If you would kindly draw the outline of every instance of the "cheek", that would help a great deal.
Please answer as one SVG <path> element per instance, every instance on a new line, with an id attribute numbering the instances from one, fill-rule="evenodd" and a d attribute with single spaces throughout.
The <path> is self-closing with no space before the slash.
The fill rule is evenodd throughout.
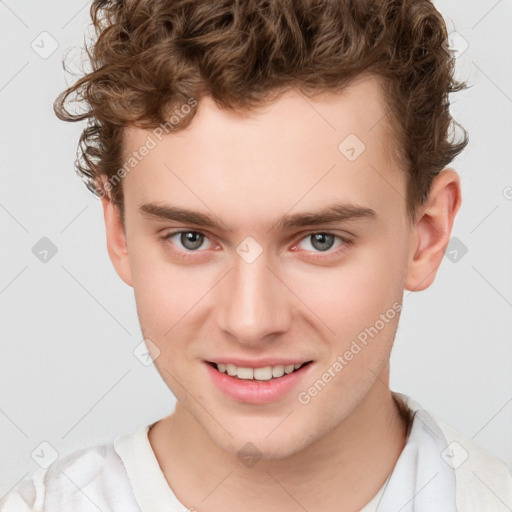
<path id="1" fill-rule="evenodd" d="M 404 255 L 400 244 L 393 244 L 384 239 L 358 248 L 336 267 L 315 269 L 313 273 L 292 276 L 288 273 L 287 280 L 295 283 L 294 290 L 318 319 L 314 323 L 322 322 L 329 337 L 346 341 L 377 321 L 381 314 L 385 314 L 397 300 L 401 301 L 403 292 Z"/>
<path id="2" fill-rule="evenodd" d="M 131 262 L 134 293 L 139 321 L 144 337 L 151 339 L 160 349 L 166 360 L 174 359 L 174 353 L 183 355 L 193 350 L 197 331 L 208 311 L 211 291 L 218 277 L 208 265 L 194 267 L 174 262 L 166 256 L 163 249 L 148 249 L 131 254 Z"/>
<path id="3" fill-rule="evenodd" d="M 207 294 L 209 280 L 204 276 L 197 276 L 197 271 L 191 272 L 190 268 L 171 263 L 160 253 L 154 258 L 150 258 L 150 251 L 132 255 L 133 285 L 139 323 L 144 338 L 149 338 L 158 350 L 154 363 L 157 370 L 175 396 L 185 404 L 188 399 L 185 390 L 192 387 L 195 377 L 190 371 L 184 372 L 184 364 L 194 356 L 194 340 L 197 335 L 197 328 L 201 323 L 198 317 L 201 313 L 201 298 Z"/>
<path id="4" fill-rule="evenodd" d="M 375 382 L 388 362 L 396 331 L 400 312 L 400 304 L 395 302 L 395 307 L 390 307 L 384 311 L 380 317 L 362 309 L 357 312 L 360 318 L 366 317 L 372 320 L 366 321 L 352 322 L 352 329 L 347 329 L 340 325 L 336 336 L 332 341 L 328 355 L 319 366 L 318 371 L 302 390 L 303 396 L 297 398 L 306 399 L 312 402 L 318 411 L 324 410 L 327 415 L 339 422 L 362 398 Z M 340 407 L 336 413 L 332 411 L 332 403 L 340 403 Z M 338 400 L 343 396 L 343 404 Z"/>
<path id="5" fill-rule="evenodd" d="M 164 338 L 165 335 L 185 312 L 184 308 L 189 301 L 188 295 L 193 294 L 193 286 L 182 272 L 177 271 L 177 267 L 164 259 L 161 250 L 148 247 L 144 250 L 130 252 L 130 263 L 132 271 L 133 286 L 139 320 L 145 336 L 150 337 Z"/>

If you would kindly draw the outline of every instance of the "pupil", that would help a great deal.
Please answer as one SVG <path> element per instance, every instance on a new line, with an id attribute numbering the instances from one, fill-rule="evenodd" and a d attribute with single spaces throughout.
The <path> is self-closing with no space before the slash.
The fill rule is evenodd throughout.
<path id="1" fill-rule="evenodd" d="M 202 236 L 200 233 L 190 232 L 185 232 L 181 234 L 181 244 L 188 249 L 195 249 L 201 246 L 202 242 Z M 196 242 L 193 238 L 197 238 Z"/>
<path id="2" fill-rule="evenodd" d="M 324 250 L 328 249 L 333 246 L 332 245 L 334 236 L 329 234 L 323 233 L 313 234 L 313 246 L 318 249 L 320 250 Z M 329 242 L 325 242 L 325 238 L 330 239 L 330 244 Z M 320 242 L 320 246 L 317 245 L 317 242 Z M 327 247 L 324 246 L 327 245 Z"/>

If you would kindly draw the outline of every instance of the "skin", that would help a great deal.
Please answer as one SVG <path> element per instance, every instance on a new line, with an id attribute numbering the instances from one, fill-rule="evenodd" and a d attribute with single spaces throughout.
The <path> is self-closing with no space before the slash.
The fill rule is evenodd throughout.
<path id="1" fill-rule="evenodd" d="M 359 510 L 372 498 L 390 474 L 404 446 L 407 424 L 399 414 L 389 388 L 389 358 L 399 319 L 399 313 L 306 405 L 299 403 L 297 393 L 308 389 L 348 348 L 357 335 L 403 298 L 404 290 L 422 291 L 431 285 L 442 260 L 460 202 L 460 179 L 453 169 L 445 169 L 434 181 L 427 201 L 420 207 L 416 223 L 412 225 L 405 211 L 406 174 L 391 160 L 392 134 L 383 118 L 385 100 L 375 76 L 356 82 L 343 92 L 307 98 L 296 91 L 288 91 L 271 105 L 250 114 L 219 109 L 209 97 L 202 98 L 195 119 L 185 130 L 166 135 L 124 179 L 126 226 L 121 223 L 118 210 L 106 197 L 102 199 L 109 255 L 119 276 L 134 290 L 141 330 L 161 351 L 154 364 L 177 400 L 174 412 L 154 425 L 148 437 L 167 481 L 181 502 L 200 511 L 284 511 L 315 510 L 345 512 Z M 252 359 L 270 356 L 315 360 L 308 378 L 283 398 L 271 404 L 248 404 L 231 399 L 211 384 L 203 362 L 227 355 Z M 373 209 L 378 216 L 271 233 L 267 227 L 286 214 L 317 210 L 335 200 Z M 203 228 L 181 222 L 148 218 L 139 212 L 140 205 L 151 202 L 174 205 L 212 215 L 234 230 Z M 366 150 L 352 163 L 337 148 L 350 132 L 365 143 Z M 252 263 L 247 263 L 235 250 L 247 236 L 253 237 L 264 252 Z M 151 132 L 133 126 L 126 129 L 126 156 L 141 147 Z M 164 240 L 173 229 L 184 229 L 206 235 L 199 249 L 189 249 L 178 236 Z M 241 463 L 236 452 L 251 441 L 263 456 L 252 468 Z M 351 239 L 348 245 L 335 237 L 320 245 L 310 236 L 323 231 Z"/>

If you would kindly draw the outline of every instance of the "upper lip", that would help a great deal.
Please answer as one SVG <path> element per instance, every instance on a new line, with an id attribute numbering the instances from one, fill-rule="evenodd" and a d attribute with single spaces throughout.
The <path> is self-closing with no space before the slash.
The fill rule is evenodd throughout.
<path id="1" fill-rule="evenodd" d="M 303 359 L 295 358 L 285 358 L 269 357 L 256 360 L 250 360 L 239 358 L 224 357 L 207 360 L 209 362 L 217 364 L 221 363 L 226 364 L 232 364 L 238 367 L 249 368 L 259 368 L 269 366 L 274 366 L 281 365 L 285 366 L 305 363 L 313 360 L 307 358 Z"/>

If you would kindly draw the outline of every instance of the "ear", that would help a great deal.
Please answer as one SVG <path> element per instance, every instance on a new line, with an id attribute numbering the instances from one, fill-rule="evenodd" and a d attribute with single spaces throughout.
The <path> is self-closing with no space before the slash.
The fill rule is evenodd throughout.
<path id="1" fill-rule="evenodd" d="M 106 231 L 106 236 L 108 253 L 115 269 L 117 273 L 124 282 L 130 286 L 133 286 L 126 239 L 125 229 L 121 220 L 119 209 L 111 200 L 108 194 L 104 193 L 101 198 L 103 208 Z"/>
<path id="2" fill-rule="evenodd" d="M 453 169 L 444 169 L 432 182 L 430 193 L 424 204 L 419 208 L 417 220 L 414 226 L 410 249 L 408 269 L 406 277 L 405 288 L 411 291 L 420 291 L 429 287 L 434 280 L 448 245 L 454 220 L 461 204 L 461 197 L 460 180 L 458 175 Z"/>

